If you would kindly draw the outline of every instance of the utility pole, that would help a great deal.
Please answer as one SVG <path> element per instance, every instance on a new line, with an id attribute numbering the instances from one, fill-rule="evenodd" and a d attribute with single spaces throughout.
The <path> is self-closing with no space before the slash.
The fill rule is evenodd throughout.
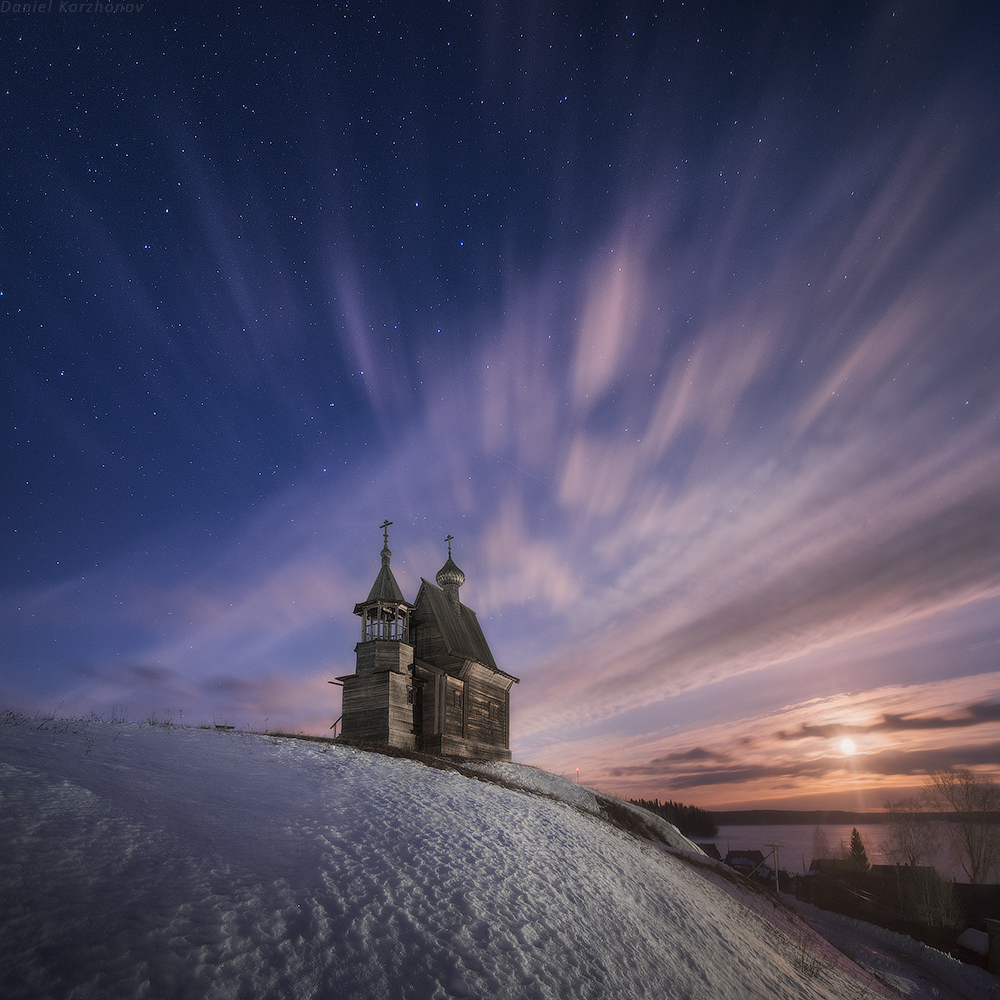
<path id="1" fill-rule="evenodd" d="M 774 864 L 774 871 L 776 894 L 780 899 L 779 876 L 779 871 L 778 848 L 782 846 L 775 843 L 763 845 L 772 848 L 772 857 Z"/>

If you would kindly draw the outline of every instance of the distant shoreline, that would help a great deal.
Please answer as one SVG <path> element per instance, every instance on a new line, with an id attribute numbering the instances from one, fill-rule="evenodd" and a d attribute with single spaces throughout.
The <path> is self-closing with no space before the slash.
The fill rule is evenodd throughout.
<path id="1" fill-rule="evenodd" d="M 757 809 L 747 810 L 710 811 L 716 826 L 771 825 L 835 825 L 858 824 L 879 824 L 887 822 L 887 814 L 883 812 L 855 812 L 839 810 L 794 810 Z M 947 820 L 951 814 L 930 811 L 920 814 L 928 820 Z"/>

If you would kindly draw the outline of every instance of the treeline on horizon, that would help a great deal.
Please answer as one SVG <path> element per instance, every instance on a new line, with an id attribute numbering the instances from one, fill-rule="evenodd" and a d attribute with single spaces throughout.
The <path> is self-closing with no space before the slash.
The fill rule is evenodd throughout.
<path id="1" fill-rule="evenodd" d="M 716 810 L 712 814 L 718 826 L 761 825 L 834 825 L 875 824 L 886 821 L 886 814 L 882 812 L 865 812 L 838 810 L 792 810 L 770 809 L 752 809 L 748 810 Z"/>
<path id="2" fill-rule="evenodd" d="M 710 811 L 670 801 L 662 803 L 658 800 L 630 799 L 630 803 L 643 808 L 660 816 L 677 827 L 684 836 L 703 838 L 716 838 L 719 826 L 780 826 L 784 825 L 839 826 L 862 824 L 877 824 L 889 822 L 886 812 L 857 812 L 838 810 L 785 810 L 769 809 Z M 929 810 L 920 815 L 929 820 L 954 821 L 954 814 Z M 992 815 L 990 820 L 1000 824 L 1000 815 Z"/>
<path id="3" fill-rule="evenodd" d="M 765 826 L 796 825 L 838 825 L 875 824 L 890 822 L 887 812 L 858 812 L 835 810 L 792 810 L 756 809 L 744 810 L 713 811 L 711 815 L 719 826 L 761 825 Z M 955 813 L 927 810 L 920 813 L 924 819 L 950 821 L 955 819 Z M 1000 822 L 1000 814 L 989 813 L 991 822 Z"/>
<path id="4" fill-rule="evenodd" d="M 684 836 L 709 838 L 716 837 L 718 832 L 716 823 L 712 813 L 694 806 L 688 806 L 670 801 L 662 803 L 658 800 L 631 799 L 629 803 L 643 808 L 659 816 L 675 826 Z"/>

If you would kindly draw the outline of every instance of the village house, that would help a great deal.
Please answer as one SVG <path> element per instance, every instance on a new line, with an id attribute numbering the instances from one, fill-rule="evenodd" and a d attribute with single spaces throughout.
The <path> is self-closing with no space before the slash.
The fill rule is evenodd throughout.
<path id="1" fill-rule="evenodd" d="M 436 586 L 423 578 L 413 605 L 406 601 L 391 571 L 387 520 L 382 526 L 384 533 L 381 568 L 366 600 L 353 608 L 362 621 L 361 641 L 356 645 L 356 673 L 338 679 L 343 685 L 342 738 L 377 743 L 446 756 L 481 759 L 509 760 L 509 691 L 519 679 L 498 668 L 474 611 L 461 603 L 459 592 L 466 576 L 452 559 L 451 536 L 447 536 L 448 559 L 436 575 Z"/>

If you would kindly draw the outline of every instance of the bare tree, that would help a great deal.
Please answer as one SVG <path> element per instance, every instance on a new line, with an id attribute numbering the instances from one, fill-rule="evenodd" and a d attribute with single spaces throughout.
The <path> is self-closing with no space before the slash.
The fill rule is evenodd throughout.
<path id="1" fill-rule="evenodd" d="M 972 884 L 985 884 L 1000 861 L 1000 827 L 995 823 L 996 815 L 1000 810 L 1000 789 L 993 780 L 964 768 L 935 771 L 929 775 L 925 786 L 929 801 L 937 807 L 952 812 L 948 826 L 948 831 L 963 869 Z"/>
<path id="2" fill-rule="evenodd" d="M 832 858 L 833 856 L 827 835 L 821 826 L 817 825 L 814 830 L 813 834 L 812 859 L 825 859 Z"/>
<path id="3" fill-rule="evenodd" d="M 935 832 L 928 820 L 920 800 L 913 798 L 909 798 L 894 802 L 885 802 L 888 832 L 882 847 L 885 854 L 896 864 L 916 867 L 929 860 L 937 853 L 938 846 Z"/>

